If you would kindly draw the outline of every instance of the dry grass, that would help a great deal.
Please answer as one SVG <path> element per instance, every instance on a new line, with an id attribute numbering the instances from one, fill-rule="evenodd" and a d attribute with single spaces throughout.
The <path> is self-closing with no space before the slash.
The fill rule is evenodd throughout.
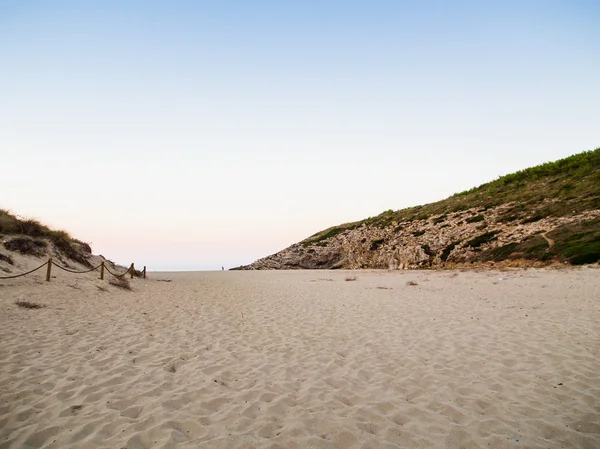
<path id="1" fill-rule="evenodd" d="M 357 279 L 357 277 L 356 276 L 350 276 L 352 277 L 347 277 L 346 276 L 345 281 L 356 281 Z"/>
<path id="2" fill-rule="evenodd" d="M 14 261 L 13 260 L 10 256 L 11 255 L 5 255 L 1 253 L 0 254 L 0 261 L 2 261 L 7 263 L 11 265 L 14 265 Z"/>
<path id="3" fill-rule="evenodd" d="M 407 281 L 406 284 L 408 286 L 416 286 L 419 284 L 413 281 Z"/>
<path id="4" fill-rule="evenodd" d="M 122 277 L 113 277 L 113 278 L 109 280 L 109 284 L 122 289 L 127 290 L 132 290 L 131 285 L 129 281 L 125 276 L 120 276 Z"/>
<path id="5" fill-rule="evenodd" d="M 62 230 L 54 230 L 34 219 L 30 219 L 12 214 L 7 209 L 0 209 L 0 233 L 8 235 L 22 235 L 13 239 L 5 245 L 10 251 L 18 251 L 24 254 L 40 256 L 46 253 L 47 242 L 41 239 L 46 239 L 53 243 L 57 250 L 68 258 L 87 267 L 92 267 L 87 258 L 92 252 L 90 245 L 74 238 L 67 232 Z M 30 240 L 24 240 L 27 236 Z M 14 248 L 8 248 L 11 244 Z"/>
<path id="6" fill-rule="evenodd" d="M 26 236 L 22 237 L 17 237 L 10 240 L 4 243 L 5 248 L 10 251 L 14 251 L 24 255 L 30 255 L 40 257 L 47 253 L 47 241 L 37 238 L 33 238 Z"/>
<path id="7" fill-rule="evenodd" d="M 19 307 L 21 308 L 32 309 L 40 309 L 46 307 L 45 305 L 35 303 L 28 301 L 21 301 L 19 300 L 14 303 Z"/>

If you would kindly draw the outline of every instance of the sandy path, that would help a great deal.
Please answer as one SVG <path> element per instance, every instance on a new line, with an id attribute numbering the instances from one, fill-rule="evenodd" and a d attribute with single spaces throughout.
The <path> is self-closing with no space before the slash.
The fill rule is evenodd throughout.
<path id="1" fill-rule="evenodd" d="M 547 242 L 548 243 L 548 247 L 547 251 L 553 247 L 555 243 L 553 239 L 552 239 L 547 236 L 547 232 L 543 232 L 545 233 L 540 234 Z"/>
<path id="2" fill-rule="evenodd" d="M 502 272 L 352 272 L 359 280 L 346 283 L 347 272 L 228 272 L 153 274 L 154 280 L 134 281 L 132 293 L 111 287 L 104 293 L 95 287 L 103 284 L 89 277 L 60 277 L 49 284 L 33 280 L 2 282 L 0 288 L 0 448 L 363 448 L 521 448 L 600 447 L 600 269 L 560 271 L 530 270 Z M 43 310 L 24 310 L 13 305 L 17 298 L 48 304 Z M 410 279 L 419 285 L 405 285 Z"/>

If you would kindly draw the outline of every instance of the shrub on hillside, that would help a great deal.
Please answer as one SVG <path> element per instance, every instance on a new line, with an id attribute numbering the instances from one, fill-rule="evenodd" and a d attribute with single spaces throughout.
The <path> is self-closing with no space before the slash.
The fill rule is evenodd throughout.
<path id="1" fill-rule="evenodd" d="M 551 251 L 556 253 L 561 259 L 565 260 L 574 265 L 578 265 L 594 263 L 600 261 L 600 218 L 596 218 L 576 225 L 567 226 L 567 225 L 560 227 L 549 233 L 547 235 L 555 240 L 555 245 Z"/>
<path id="2" fill-rule="evenodd" d="M 384 242 L 384 239 L 376 239 L 371 242 L 370 251 L 374 251 L 378 249 Z"/>
<path id="3" fill-rule="evenodd" d="M 433 219 L 432 224 L 438 224 L 446 220 L 446 219 L 448 215 L 446 212 L 445 214 L 443 214 L 438 217 Z"/>
<path id="4" fill-rule="evenodd" d="M 20 227 L 17 219 L 6 210 L 0 208 L 0 233 L 5 234 L 15 234 L 20 232 Z"/>
<path id="5" fill-rule="evenodd" d="M 90 245 L 90 244 L 87 243 L 76 239 L 73 239 L 72 242 L 77 245 L 79 245 L 82 251 L 86 253 L 90 254 L 92 253 L 92 249 Z"/>
<path id="6" fill-rule="evenodd" d="M 84 249 L 80 247 L 82 246 L 76 241 L 65 231 L 59 231 L 50 231 L 49 236 L 50 239 L 55 246 L 57 250 L 68 258 L 87 267 L 91 267 L 90 263 L 85 256 L 84 252 L 88 252 Z"/>
<path id="7" fill-rule="evenodd" d="M 473 223 L 480 222 L 484 220 L 484 216 L 482 215 L 476 215 L 472 217 L 465 219 L 466 223 Z"/>
<path id="8" fill-rule="evenodd" d="M 74 261 L 91 268 L 91 266 L 87 259 L 86 255 L 91 254 L 91 247 L 86 243 L 73 239 L 67 232 L 59 230 L 53 230 L 34 219 L 27 219 L 13 215 L 8 210 L 0 209 L 0 233 L 10 235 L 20 234 L 38 240 L 44 238 L 50 240 L 61 254 Z M 42 246 L 38 245 L 32 245 L 30 241 L 17 241 L 13 240 L 18 247 L 14 250 L 24 253 L 22 254 L 40 255 Z M 44 250 L 42 255 L 46 253 L 45 249 L 46 245 L 44 241 Z"/>
<path id="9" fill-rule="evenodd" d="M 443 262 L 447 261 L 449 257 L 451 252 L 455 249 L 458 244 L 460 244 L 460 239 L 459 241 L 453 242 L 446 246 L 443 250 L 440 256 L 440 258 Z"/>
<path id="10" fill-rule="evenodd" d="M 485 233 L 478 236 L 466 242 L 466 245 L 472 247 L 472 248 L 476 248 L 484 244 L 497 239 L 496 235 L 501 232 L 499 231 L 491 231 L 486 233 Z"/>
<path id="11" fill-rule="evenodd" d="M 20 233 L 31 237 L 43 237 L 47 235 L 48 228 L 42 225 L 39 221 L 32 219 L 26 219 L 20 221 L 20 229 L 21 227 Z"/>
<path id="12" fill-rule="evenodd" d="M 15 251 L 25 255 L 30 255 L 38 257 L 45 255 L 47 252 L 47 242 L 43 240 L 39 239 L 34 239 L 30 237 L 16 237 L 4 243 L 5 248 L 11 251 Z"/>
<path id="13" fill-rule="evenodd" d="M 349 229 L 344 227 L 334 227 L 321 234 L 317 234 L 314 236 L 304 241 L 302 244 L 305 247 L 318 243 L 333 237 Z"/>

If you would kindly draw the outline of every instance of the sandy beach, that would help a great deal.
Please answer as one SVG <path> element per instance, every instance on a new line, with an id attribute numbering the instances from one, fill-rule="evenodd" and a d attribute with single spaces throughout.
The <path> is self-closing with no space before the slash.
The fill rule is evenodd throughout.
<path id="1" fill-rule="evenodd" d="M 447 271 L 319 271 L 151 273 L 149 280 L 132 280 L 133 291 L 123 291 L 91 275 L 58 274 L 50 283 L 43 282 L 43 273 L 0 283 L 0 448 L 319 448 L 600 448 L 600 269 L 585 267 L 565 270 Z M 14 304 L 20 299 L 46 305 L 40 309 L 23 309 Z"/>

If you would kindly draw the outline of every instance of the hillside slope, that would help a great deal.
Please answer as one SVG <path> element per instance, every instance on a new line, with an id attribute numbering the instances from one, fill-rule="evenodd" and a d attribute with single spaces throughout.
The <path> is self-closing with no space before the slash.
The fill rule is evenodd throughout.
<path id="1" fill-rule="evenodd" d="M 375 217 L 326 229 L 275 254 L 235 269 L 305 269 L 412 268 L 453 266 L 457 264 L 494 263 L 536 265 L 554 263 L 582 264 L 600 261 L 600 148 L 503 176 L 496 180 L 437 202 L 396 211 L 389 210 Z"/>
<path id="2" fill-rule="evenodd" d="M 103 261 L 108 262 L 110 268 L 117 268 L 117 265 L 101 256 L 93 255 L 90 245 L 72 237 L 65 231 L 52 229 L 42 224 L 36 220 L 23 218 L 13 215 L 9 211 L 0 209 L 0 277 L 14 275 L 30 270 L 52 257 L 58 263 L 63 267 L 80 271 L 97 266 Z"/>

